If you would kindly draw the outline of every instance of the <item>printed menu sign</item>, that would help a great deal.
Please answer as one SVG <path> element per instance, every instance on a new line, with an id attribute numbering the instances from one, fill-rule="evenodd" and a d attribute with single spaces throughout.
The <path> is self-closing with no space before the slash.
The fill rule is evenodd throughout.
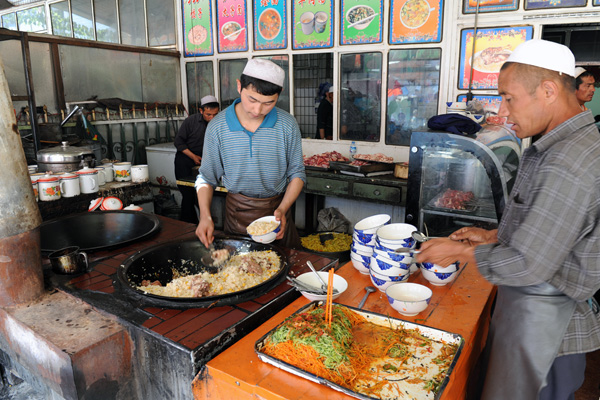
<path id="1" fill-rule="evenodd" d="M 254 0 L 254 50 L 280 49 L 287 47 L 287 41 L 286 0 Z"/>
<path id="2" fill-rule="evenodd" d="M 587 5 L 587 0 L 525 0 L 525 10 L 538 9 L 554 8 L 577 7 L 583 7 Z"/>
<path id="3" fill-rule="evenodd" d="M 517 10 L 518 8 L 519 0 L 479 0 L 479 13 L 488 12 L 506 11 L 513 10 Z M 463 0 L 463 14 L 475 13 L 477 10 L 478 0 Z"/>
<path id="4" fill-rule="evenodd" d="M 245 0 L 217 0 L 217 23 L 219 30 L 217 38 L 218 50 L 221 53 L 227 52 L 244 51 L 248 50 L 248 37 L 246 27 L 246 4 Z"/>
<path id="5" fill-rule="evenodd" d="M 324 48 L 332 47 L 333 43 L 333 0 L 293 0 L 292 7 L 292 49 Z"/>
<path id="6" fill-rule="evenodd" d="M 212 22 L 211 0 L 182 0 L 183 19 L 184 29 L 184 57 L 208 55 L 213 55 Z"/>
<path id="7" fill-rule="evenodd" d="M 412 43 L 441 42 L 443 0 L 392 0 L 392 5 L 390 19 L 390 44 Z"/>
<path id="8" fill-rule="evenodd" d="M 471 89 L 497 89 L 499 71 L 502 65 L 518 45 L 532 38 L 533 29 L 530 25 L 520 27 L 478 29 L 473 54 L 474 29 L 463 29 L 461 36 L 461 46 L 459 70 L 459 89 L 469 89 L 469 83 L 472 69 L 472 76 Z"/>
<path id="9" fill-rule="evenodd" d="M 341 27 L 341 44 L 351 44 L 380 43 L 382 40 L 382 21 L 383 9 L 382 0 L 359 0 L 358 5 L 356 0 L 342 0 Z"/>

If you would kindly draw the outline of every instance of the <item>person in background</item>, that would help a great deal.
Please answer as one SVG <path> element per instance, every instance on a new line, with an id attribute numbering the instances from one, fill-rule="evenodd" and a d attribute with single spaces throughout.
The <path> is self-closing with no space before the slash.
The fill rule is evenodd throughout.
<path id="1" fill-rule="evenodd" d="M 175 157 L 175 173 L 176 179 L 195 177 L 194 167 L 201 165 L 203 147 L 204 145 L 205 133 L 208 123 L 218 114 L 220 106 L 217 98 L 211 95 L 202 97 L 198 113 L 190 116 L 184 120 L 175 138 L 174 143 L 177 150 Z M 198 219 L 195 207 L 197 203 L 197 198 L 194 188 L 180 185 L 177 185 L 182 195 L 181 211 L 180 220 L 196 224 L 198 223 Z"/>
<path id="2" fill-rule="evenodd" d="M 274 215 L 281 223 L 281 229 L 276 238 L 276 242 L 286 247 L 301 248 L 300 239 L 292 217 L 291 208 L 303 188 L 306 178 L 302 153 L 301 132 L 294 117 L 275 106 L 283 88 L 285 76 L 284 70 L 271 61 L 262 59 L 250 59 L 236 83 L 240 97 L 212 121 L 207 130 L 202 164 L 196 182 L 196 187 L 200 211 L 200 221 L 195 233 L 207 248 L 213 241 L 214 224 L 211 217 L 210 209 L 214 188 L 221 179 L 227 191 L 224 230 L 228 233 L 247 235 L 246 228 L 252 221 L 263 216 Z"/>
<path id="3" fill-rule="evenodd" d="M 584 104 L 591 101 L 594 95 L 595 91 L 595 79 L 592 73 L 588 71 L 581 67 L 577 67 L 575 71 L 576 76 L 576 95 L 581 108 L 584 111 L 589 110 Z"/>
<path id="4" fill-rule="evenodd" d="M 487 371 L 481 399 L 573 399 L 574 393 L 584 381 L 585 353 L 600 349 L 600 316 L 597 303 L 592 297 L 600 286 L 600 137 L 590 111 L 582 112 L 575 93 L 575 59 L 568 47 L 552 42 L 535 39 L 519 45 L 508 58 L 499 73 L 498 88 L 502 101 L 498 115 L 507 117 L 507 121 L 520 139 L 540 134 L 540 138 L 523 152 L 516 180 L 497 230 L 490 231 L 473 227 L 459 229 L 447 238 L 436 238 L 423 243 L 416 262 L 430 261 L 445 267 L 458 259 L 467 268 L 477 268 L 483 277 L 498 287 L 495 310 L 492 316 L 486 351 Z"/>
<path id="5" fill-rule="evenodd" d="M 333 134 L 333 105 L 334 87 L 330 85 L 330 87 L 326 93 L 324 99 L 320 102 L 317 113 L 317 139 L 323 139 L 332 140 Z"/>

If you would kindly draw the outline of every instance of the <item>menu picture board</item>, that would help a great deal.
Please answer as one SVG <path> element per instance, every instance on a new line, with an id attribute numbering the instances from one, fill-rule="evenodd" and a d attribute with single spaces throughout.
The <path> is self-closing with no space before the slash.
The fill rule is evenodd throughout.
<path id="1" fill-rule="evenodd" d="M 283 49 L 287 47 L 287 25 L 286 0 L 254 0 L 254 50 Z"/>
<path id="2" fill-rule="evenodd" d="M 442 20 L 443 0 L 392 0 L 392 4 L 390 18 L 390 31 L 389 44 L 415 43 L 440 42 L 442 34 Z"/>
<path id="3" fill-rule="evenodd" d="M 519 0 L 479 0 L 479 13 L 487 12 L 508 11 L 518 10 L 519 5 Z M 478 0 L 463 0 L 463 13 L 465 14 L 476 13 Z"/>
<path id="4" fill-rule="evenodd" d="M 333 46 L 333 27 L 334 23 L 333 4 L 333 0 L 293 0 L 292 7 L 292 49 L 326 48 Z"/>
<path id="5" fill-rule="evenodd" d="M 469 89 L 469 82 L 472 68 L 472 81 L 470 85 L 472 89 L 497 89 L 499 71 L 502 65 L 515 48 L 520 44 L 532 38 L 534 28 L 530 26 L 522 26 L 518 27 L 488 28 L 478 30 L 473 53 L 474 29 L 463 29 L 461 35 L 461 41 L 459 67 L 459 76 L 458 85 L 459 89 Z"/>
<path id="6" fill-rule="evenodd" d="M 187 57 L 209 55 L 213 55 L 212 17 L 211 0 L 182 0 L 183 23 L 184 39 L 184 56 Z"/>
<path id="7" fill-rule="evenodd" d="M 383 0 L 342 0 L 341 7 L 341 45 L 355 44 L 376 43 L 382 42 L 382 32 Z"/>
<path id="8" fill-rule="evenodd" d="M 587 0 L 525 0 L 525 10 L 540 9 L 558 8 L 575 7 L 585 7 L 587 3 Z"/>
<path id="9" fill-rule="evenodd" d="M 600 4 L 600 0 L 593 0 L 593 6 L 599 6 Z"/>
<path id="10" fill-rule="evenodd" d="M 218 50 L 220 53 L 242 51 L 248 51 L 248 36 L 246 26 L 246 0 L 220 0 L 216 2 L 217 6 L 217 25 L 219 29 L 217 37 Z"/>
<path id="11" fill-rule="evenodd" d="M 472 99 L 477 100 L 483 104 L 485 108 L 499 109 L 502 100 L 502 96 L 484 95 L 474 95 Z M 465 94 L 457 96 L 457 101 L 462 102 L 467 102 L 467 98 Z"/>

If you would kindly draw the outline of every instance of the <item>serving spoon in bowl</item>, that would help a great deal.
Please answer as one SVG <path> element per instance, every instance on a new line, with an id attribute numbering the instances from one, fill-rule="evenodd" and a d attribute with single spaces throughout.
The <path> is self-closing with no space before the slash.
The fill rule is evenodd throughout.
<path id="1" fill-rule="evenodd" d="M 306 263 L 311 270 L 317 277 L 321 284 L 321 289 L 325 291 L 327 291 L 328 288 L 326 283 L 325 282 L 317 272 L 316 270 L 310 261 L 307 261 Z M 333 294 L 337 294 L 338 292 L 338 290 L 334 288 L 333 289 Z"/>

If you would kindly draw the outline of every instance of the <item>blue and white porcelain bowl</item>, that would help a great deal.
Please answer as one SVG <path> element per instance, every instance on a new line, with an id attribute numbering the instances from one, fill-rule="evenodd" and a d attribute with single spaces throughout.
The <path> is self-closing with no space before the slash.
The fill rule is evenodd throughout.
<path id="1" fill-rule="evenodd" d="M 369 268 L 371 257 L 369 256 L 363 256 L 353 252 L 350 252 L 350 255 L 352 263 L 355 269 L 356 269 L 362 274 L 369 274 Z"/>
<path id="2" fill-rule="evenodd" d="M 391 222 L 391 216 L 386 214 L 378 214 L 363 219 L 356 223 L 354 227 L 354 230 L 359 236 L 365 234 L 375 234 L 379 228 Z"/>
<path id="3" fill-rule="evenodd" d="M 385 225 L 377 230 L 377 239 L 379 243 L 388 248 L 394 250 L 401 247 L 406 247 L 413 248 L 417 242 L 411 236 L 412 232 L 418 230 L 412 225 L 404 223 L 395 223 L 393 224 Z"/>
<path id="4" fill-rule="evenodd" d="M 421 263 L 422 268 L 433 272 L 444 273 L 454 272 L 458 270 L 459 268 L 459 261 L 456 261 L 456 262 L 446 267 L 442 267 L 436 264 L 432 263 L 426 263 L 428 262 Z"/>
<path id="5" fill-rule="evenodd" d="M 355 230 L 353 233 L 353 241 L 354 241 L 363 245 L 370 246 L 374 246 L 376 242 L 376 234 L 374 233 L 371 234 L 365 233 L 358 234 Z"/>
<path id="6" fill-rule="evenodd" d="M 404 282 L 408 280 L 409 274 L 407 274 L 400 276 L 390 276 L 379 274 L 371 270 L 369 274 L 371 279 L 371 280 L 375 287 L 377 287 L 380 291 L 384 292 L 389 286 L 395 283 L 399 283 Z"/>
<path id="7" fill-rule="evenodd" d="M 448 272 L 442 273 L 429 270 L 421 266 L 421 272 L 423 275 L 423 277 L 433 285 L 438 286 L 443 286 L 454 281 L 458 275 L 459 270 L 452 272 Z"/>
<path id="8" fill-rule="evenodd" d="M 433 293 L 431 289 L 423 285 L 412 283 L 404 283 L 400 284 L 393 284 L 387 287 L 386 291 L 386 295 L 391 306 L 402 315 L 411 316 L 417 315 L 428 307 Z"/>
<path id="9" fill-rule="evenodd" d="M 359 254 L 364 255 L 372 255 L 374 250 L 374 247 L 361 244 L 357 242 L 353 241 L 351 244 L 351 250 Z"/>
<path id="10" fill-rule="evenodd" d="M 376 243 L 374 247 L 374 253 L 378 254 L 378 255 L 386 257 L 394 261 L 400 262 L 408 264 L 414 262 L 413 251 L 405 253 L 398 253 L 386 247 L 381 245 L 380 243 Z"/>
<path id="11" fill-rule="evenodd" d="M 382 274 L 389 275 L 401 275 L 405 274 L 409 272 L 410 264 L 399 263 L 381 256 L 374 255 L 371 259 L 370 268 L 375 271 Z"/>

